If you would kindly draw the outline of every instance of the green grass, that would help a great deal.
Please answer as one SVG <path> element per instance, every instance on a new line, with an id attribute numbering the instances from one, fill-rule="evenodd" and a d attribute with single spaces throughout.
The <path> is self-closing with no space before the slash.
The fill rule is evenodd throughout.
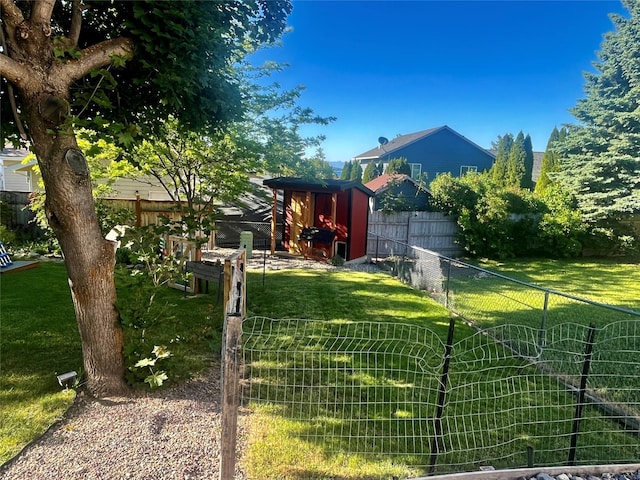
<path id="1" fill-rule="evenodd" d="M 283 271 L 266 273 L 248 272 L 247 305 L 250 316 L 315 319 L 304 333 L 290 329 L 291 322 L 264 323 L 273 335 L 255 341 L 284 345 L 285 358 L 264 356 L 249 366 L 277 396 L 287 395 L 298 403 L 258 402 L 251 403 L 249 447 L 243 462 L 252 479 L 299 479 L 306 478 L 361 479 L 417 476 L 428 462 L 434 424 L 417 420 L 432 418 L 437 391 L 432 388 L 408 389 L 408 383 L 428 382 L 421 375 L 408 381 L 405 372 L 423 369 L 432 377 L 441 367 L 440 351 L 447 332 L 449 314 L 444 308 L 385 274 L 370 274 L 340 271 Z M 445 445 L 457 448 L 456 456 L 445 452 L 438 457 L 438 471 L 474 469 L 492 457 L 497 468 L 524 464 L 527 445 L 535 447 L 537 465 L 566 462 L 566 445 L 557 448 L 557 438 L 566 439 L 571 427 L 573 397 L 554 381 L 509 356 L 509 352 L 463 324 L 457 325 L 448 401 L 444 417 Z M 6 461 L 60 417 L 73 400 L 73 392 L 61 392 L 53 373 L 81 369 L 81 349 L 63 265 L 44 262 L 36 269 L 0 277 L 0 462 Z M 218 356 L 222 314 L 214 293 L 186 299 L 180 291 L 165 289 L 157 301 L 168 306 L 157 323 L 152 322 L 145 331 L 145 349 L 140 347 L 140 330 L 125 331 L 127 346 L 135 345 L 139 355 L 148 355 L 154 344 L 166 344 L 175 355 L 166 363 L 171 383 L 185 379 Z M 592 409 L 587 407 L 578 451 L 595 463 L 616 458 L 638 458 L 638 439 L 620 432 Z M 362 334 L 364 324 L 396 327 L 398 336 L 384 345 Z M 511 295 L 506 286 L 481 284 L 487 279 L 474 279 L 478 303 L 483 297 Z M 458 447 L 472 441 L 470 434 L 483 426 L 494 449 L 469 444 L 463 455 Z M 274 370 L 273 364 L 293 365 L 310 360 L 314 368 L 302 374 L 292 369 Z M 509 319 L 527 322 L 526 307 L 509 307 Z M 119 280 L 120 302 L 135 302 L 132 290 Z M 335 342 L 347 332 L 359 334 L 358 345 Z M 403 425 L 405 441 L 394 440 L 388 426 Z M 496 407 L 502 407 L 506 428 L 494 423 Z M 457 386 L 479 380 L 472 395 Z M 428 331 L 434 334 L 428 340 L 408 341 Z M 370 408 L 361 401 L 363 392 L 375 400 Z M 323 400 L 310 408 L 305 402 L 310 398 Z M 526 393 L 517 396 L 499 393 L 514 390 Z M 357 432 L 351 441 L 343 432 Z M 535 280 L 535 267 L 526 274 Z M 474 367 L 489 359 L 484 369 Z M 494 316 L 499 309 L 487 304 Z M 353 421 L 354 404 L 360 410 Z M 608 285 L 615 290 L 615 275 Z M 543 261 L 539 271 L 549 270 Z M 374 353 L 384 347 L 386 354 Z M 396 456 L 379 454 L 394 451 Z"/>
<path id="2" fill-rule="evenodd" d="M 454 267 L 451 274 L 449 301 L 453 310 L 483 328 L 492 330 L 496 336 L 525 354 L 534 355 L 537 348 L 537 330 L 542 335 L 546 348 L 541 359 L 550 370 L 570 375 L 569 381 L 578 384 L 581 365 L 573 360 L 584 353 L 588 326 L 593 324 L 596 328 L 594 351 L 596 362 L 593 366 L 590 387 L 610 401 L 634 403 L 633 409 L 639 415 L 636 392 L 640 389 L 640 378 L 636 373 L 636 355 L 640 348 L 640 315 L 629 313 L 625 310 L 611 309 L 550 292 L 545 301 L 545 291 L 516 283 L 503 278 Z M 522 281 L 594 301 L 627 309 L 639 307 L 640 271 L 638 264 L 625 261 L 617 263 L 613 260 L 547 260 L 534 259 L 518 261 L 487 261 L 480 263 L 484 268 Z M 520 332 L 500 328 L 505 325 L 521 326 Z M 528 340 L 522 341 L 521 329 L 528 329 Z"/>
<path id="3" fill-rule="evenodd" d="M 0 280 L 0 464 L 12 457 L 26 444 L 43 433 L 49 425 L 61 416 L 72 403 L 75 395 L 73 390 L 62 392 L 54 374 L 73 370 L 80 371 L 82 364 L 82 353 L 64 267 L 54 263 L 43 263 L 37 268 L 15 273 L 3 274 Z"/>
<path id="4" fill-rule="evenodd" d="M 244 349 L 252 379 L 250 408 L 256 413 L 250 418 L 253 432 L 244 464 L 252 479 L 351 478 L 363 479 L 418 476 L 429 464 L 434 412 L 438 383 L 449 316 L 443 307 L 386 275 L 328 271 L 269 272 L 264 280 L 249 272 L 248 314 L 278 319 L 297 318 L 321 320 L 316 322 L 270 321 L 258 317 L 246 323 L 244 331 L 260 333 L 247 337 Z M 538 464 L 562 464 L 566 462 L 575 401 L 558 382 L 531 367 L 488 338 L 461 323 L 456 328 L 449 394 L 443 420 L 445 452 L 438 457 L 436 472 L 475 470 L 487 462 L 497 467 L 526 466 L 526 447 L 534 447 Z M 580 454 L 591 461 L 637 457 L 638 443 L 592 409 L 586 408 Z M 385 341 L 379 339 L 384 331 L 393 331 L 393 337 Z M 336 340 L 355 337 L 351 342 Z"/>
<path id="5" fill-rule="evenodd" d="M 595 301 L 640 311 L 640 265 L 637 260 L 625 258 L 618 258 L 596 259 L 523 259 L 504 261 L 488 261 L 476 262 L 479 266 L 525 282 L 534 284 Z"/>
<path id="6" fill-rule="evenodd" d="M 24 446 L 38 437 L 68 409 L 75 397 L 75 390 L 61 390 L 55 375 L 73 370 L 82 373 L 82 351 L 64 265 L 51 262 L 41 262 L 37 268 L 14 273 L 3 274 L 0 278 L 0 465 L 15 456 Z M 222 307 L 215 305 L 216 293 L 186 299 L 180 291 L 163 288 L 156 303 L 168 305 L 165 311 L 166 316 L 149 327 L 145 335 L 148 348 L 139 348 L 141 356 L 149 356 L 154 345 L 166 344 L 174 355 L 164 363 L 170 378 L 168 385 L 186 378 L 210 364 L 212 359 L 219 357 Z M 140 331 L 125 329 L 125 348 L 140 344 Z M 125 302 L 133 292 L 123 286 L 119 289 L 120 301 Z"/>

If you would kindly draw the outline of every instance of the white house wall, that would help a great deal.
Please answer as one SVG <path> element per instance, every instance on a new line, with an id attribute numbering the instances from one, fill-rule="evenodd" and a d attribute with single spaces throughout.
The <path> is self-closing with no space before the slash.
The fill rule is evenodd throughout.
<path id="1" fill-rule="evenodd" d="M 117 180 L 112 187 L 113 191 L 107 197 L 111 199 L 135 199 L 137 193 L 141 199 L 147 200 L 168 201 L 172 199 L 154 177 L 145 176 L 137 178 L 122 178 Z"/>
<path id="2" fill-rule="evenodd" d="M 25 169 L 25 165 L 22 164 L 22 160 L 30 153 L 25 149 L 19 149 L 5 148 L 0 151 L 0 164 L 1 168 L 0 177 L 0 186 L 3 191 L 31 192 L 33 187 L 32 182 L 32 176 L 30 172 L 30 168 Z"/>

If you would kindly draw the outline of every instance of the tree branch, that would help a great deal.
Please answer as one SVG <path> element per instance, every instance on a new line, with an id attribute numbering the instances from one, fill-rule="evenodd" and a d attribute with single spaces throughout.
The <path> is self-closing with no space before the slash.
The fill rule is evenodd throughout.
<path id="1" fill-rule="evenodd" d="M 52 12 L 55 4 L 55 0 L 38 0 L 33 3 L 31 14 L 29 22 L 33 25 L 37 25 L 42 24 L 50 25 L 51 21 Z"/>
<path id="2" fill-rule="evenodd" d="M 0 0 L 0 10 L 4 27 L 6 31 L 9 41 L 13 43 L 15 39 L 15 28 L 25 20 L 21 11 L 12 0 Z"/>
<path id="3" fill-rule="evenodd" d="M 13 0 L 0 0 L 0 8 L 2 12 L 2 20 L 6 23 L 7 27 L 15 28 L 19 24 L 25 20 L 21 11 L 15 4 Z"/>
<path id="4" fill-rule="evenodd" d="M 81 51 L 81 57 L 76 60 L 72 60 L 66 63 L 52 69 L 55 75 L 60 75 L 69 85 L 83 77 L 93 70 L 110 64 L 113 56 L 119 56 L 127 58 L 132 58 L 134 53 L 134 48 L 133 41 L 127 38 L 119 37 L 119 38 L 108 40 L 89 47 Z"/>
<path id="5" fill-rule="evenodd" d="M 4 54 L 0 54 L 0 75 L 6 78 L 11 83 L 17 86 L 21 86 L 24 82 L 28 81 L 30 73 L 28 68 Z"/>
<path id="6" fill-rule="evenodd" d="M 68 37 L 70 47 L 74 48 L 77 47 L 82 23 L 82 0 L 74 0 L 73 3 L 71 24 Z"/>

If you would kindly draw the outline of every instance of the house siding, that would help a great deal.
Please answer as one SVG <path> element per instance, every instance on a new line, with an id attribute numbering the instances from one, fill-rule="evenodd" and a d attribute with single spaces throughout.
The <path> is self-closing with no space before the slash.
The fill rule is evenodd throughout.
<path id="1" fill-rule="evenodd" d="M 491 154 L 458 134 L 446 126 L 440 129 L 406 145 L 385 153 L 384 147 L 380 147 L 380 159 L 362 159 L 354 156 L 354 160 L 360 160 L 363 170 L 370 161 L 382 160 L 386 165 L 391 159 L 403 157 L 407 159 L 409 163 L 418 163 L 422 165 L 422 174 L 426 173 L 429 179 L 435 178 L 437 174 L 449 172 L 455 176 L 460 176 L 460 166 L 476 166 L 479 172 L 491 168 L 494 158 Z"/>

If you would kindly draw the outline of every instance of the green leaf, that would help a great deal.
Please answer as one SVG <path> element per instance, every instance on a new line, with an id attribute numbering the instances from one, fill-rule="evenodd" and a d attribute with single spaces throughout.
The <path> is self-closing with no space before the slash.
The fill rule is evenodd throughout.
<path id="1" fill-rule="evenodd" d="M 168 377 L 164 371 L 160 371 L 152 374 L 146 377 L 144 381 L 149 384 L 151 388 L 158 387 L 162 385 L 164 381 L 168 380 Z"/>

